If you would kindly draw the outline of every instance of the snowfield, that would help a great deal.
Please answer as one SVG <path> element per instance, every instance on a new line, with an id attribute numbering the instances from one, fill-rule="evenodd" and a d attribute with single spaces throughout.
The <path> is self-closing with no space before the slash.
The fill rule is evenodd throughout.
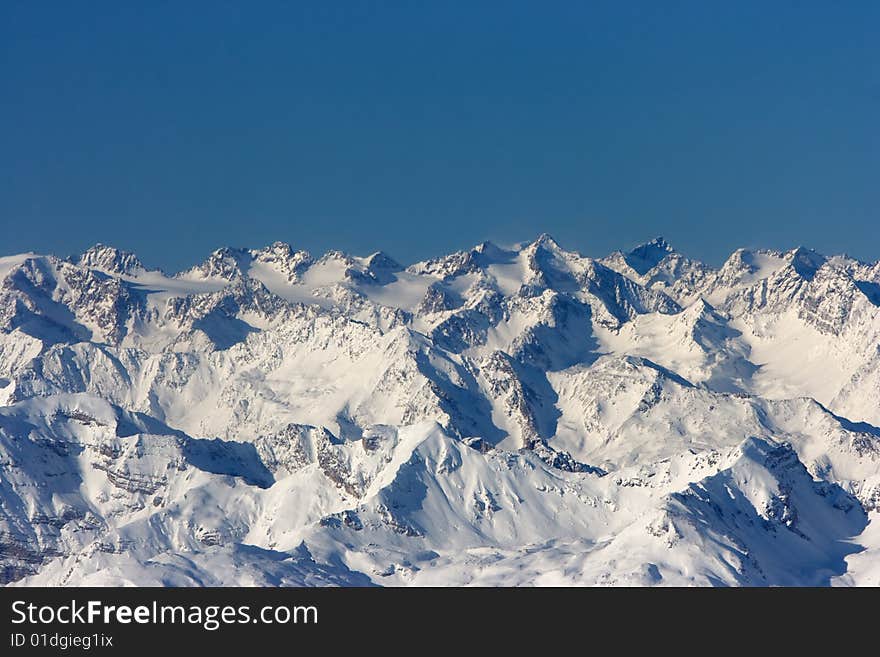
<path id="1" fill-rule="evenodd" d="M 679 254 L 660 237 L 632 251 L 594 260 L 566 250 L 546 235 L 506 250 L 490 243 L 404 268 L 382 252 L 361 258 L 333 251 L 318 258 L 280 242 L 259 250 L 220 248 L 199 265 L 173 276 L 145 267 L 136 256 L 101 244 L 72 259 L 31 253 L 0 258 L 0 583 L 8 585 L 261 586 L 482 585 L 880 585 L 880 265 L 799 248 L 786 252 L 736 250 L 718 270 Z"/>

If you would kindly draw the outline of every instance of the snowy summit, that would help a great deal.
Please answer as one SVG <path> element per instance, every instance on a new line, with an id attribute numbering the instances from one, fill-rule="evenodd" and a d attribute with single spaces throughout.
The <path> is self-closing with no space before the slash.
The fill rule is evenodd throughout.
<path id="1" fill-rule="evenodd" d="M 798 248 L 787 252 L 737 249 L 719 269 L 689 258 L 661 239 L 596 260 L 566 250 L 546 234 L 534 241 L 508 249 L 489 244 L 404 267 L 383 252 L 361 257 L 335 252 L 317 256 L 280 242 L 261 249 L 221 248 L 188 270 L 172 275 L 151 269 L 134 254 L 99 244 L 75 258 L 30 254 L 0 257 L 0 583 L 19 585 L 880 585 L 880 265 Z"/>

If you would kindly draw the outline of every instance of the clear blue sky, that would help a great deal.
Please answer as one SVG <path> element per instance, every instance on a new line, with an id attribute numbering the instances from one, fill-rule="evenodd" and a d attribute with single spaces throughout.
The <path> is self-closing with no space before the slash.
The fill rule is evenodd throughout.
<path id="1" fill-rule="evenodd" d="M 382 248 L 404 263 L 472 245 L 487 238 L 507 244 L 549 231 L 566 247 L 597 256 L 662 234 L 681 250 L 715 263 L 736 246 L 788 247 L 800 244 L 872 260 L 880 258 L 880 2 L 515 2 L 141 2 L 53 2 L 2 0 L 0 15 L 0 254 L 32 250 L 67 255 L 98 241 L 136 250 L 147 263 L 174 270 L 223 245 L 258 246 L 278 239 L 319 253 L 333 247 L 363 254 Z"/>

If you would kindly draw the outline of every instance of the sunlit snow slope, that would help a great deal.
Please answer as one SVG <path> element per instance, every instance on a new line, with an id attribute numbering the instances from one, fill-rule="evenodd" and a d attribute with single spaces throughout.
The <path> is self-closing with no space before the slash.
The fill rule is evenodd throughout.
<path id="1" fill-rule="evenodd" d="M 880 569 L 880 266 L 799 248 L 786 252 L 736 250 L 719 270 L 685 257 L 661 239 L 596 260 L 568 252 L 545 234 L 533 242 L 503 249 L 490 243 L 404 268 L 382 252 L 361 258 L 334 251 L 317 258 L 280 242 L 259 250 L 221 248 L 194 268 L 171 276 L 145 267 L 136 256 L 101 244 L 70 260 L 32 254 L 0 257 L 0 583 L 19 585 L 878 585 Z"/>

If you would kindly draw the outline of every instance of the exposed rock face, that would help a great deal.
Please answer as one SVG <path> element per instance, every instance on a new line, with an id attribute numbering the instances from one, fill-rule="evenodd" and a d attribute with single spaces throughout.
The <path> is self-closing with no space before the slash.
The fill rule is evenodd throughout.
<path id="1" fill-rule="evenodd" d="M 280 242 L 261 249 L 217 249 L 201 265 L 172 276 L 145 267 L 135 255 L 101 244 L 70 260 L 29 254 L 0 261 L 0 581 L 51 584 L 371 583 L 786 584 L 871 583 L 880 548 L 867 526 L 880 502 L 880 266 L 800 249 L 784 252 L 737 250 L 718 270 L 686 257 L 661 239 L 596 260 L 565 250 L 547 234 L 507 250 L 488 244 L 404 268 L 382 252 L 364 258 L 333 251 L 318 258 Z"/>

